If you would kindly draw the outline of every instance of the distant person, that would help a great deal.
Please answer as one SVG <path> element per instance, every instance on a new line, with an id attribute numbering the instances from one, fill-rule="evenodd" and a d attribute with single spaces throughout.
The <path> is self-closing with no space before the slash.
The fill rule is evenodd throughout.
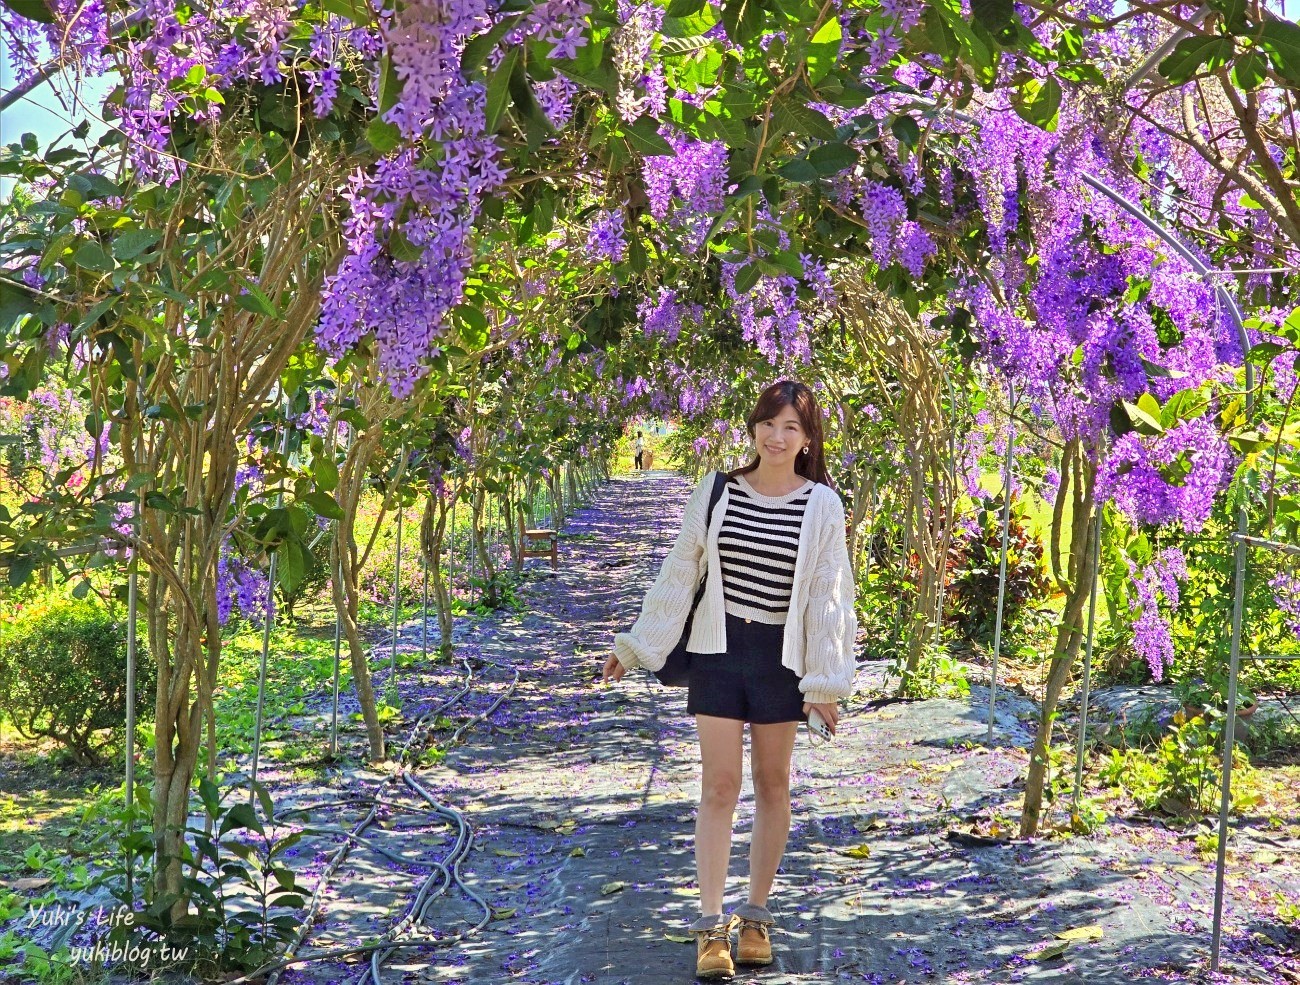
<path id="1" fill-rule="evenodd" d="M 645 450 L 645 444 L 642 431 L 638 430 L 634 445 L 635 456 L 634 457 L 635 467 L 638 471 L 643 469 L 643 458 Z"/>
<path id="2" fill-rule="evenodd" d="M 850 696 L 854 686 L 855 592 L 846 539 L 845 512 L 825 468 L 820 410 L 809 386 L 784 380 L 765 389 L 746 422 L 756 452 L 750 464 L 730 472 L 707 529 L 705 520 L 715 472 L 702 478 L 687 503 L 680 531 L 630 631 L 614 636 L 614 653 L 605 662 L 601 679 L 617 681 L 636 666 L 659 670 L 680 639 L 696 588 L 707 573 L 706 588 L 694 616 L 688 647 L 692 660 L 687 709 L 696 719 L 702 764 L 701 797 L 695 828 L 695 855 L 701 912 L 690 928 L 697 938 L 697 977 L 708 979 L 732 979 L 736 963 L 762 965 L 772 963 L 770 936 L 775 921 L 766 904 L 787 843 L 790 825 L 790 763 L 799 724 L 815 708 L 833 732 L 839 717 L 837 702 Z M 745 723 L 749 723 L 751 766 L 757 808 L 751 841 L 748 899 L 729 917 L 722 915 L 733 820 L 741 784 Z M 730 934 L 739 924 L 739 949 L 733 961 Z"/>

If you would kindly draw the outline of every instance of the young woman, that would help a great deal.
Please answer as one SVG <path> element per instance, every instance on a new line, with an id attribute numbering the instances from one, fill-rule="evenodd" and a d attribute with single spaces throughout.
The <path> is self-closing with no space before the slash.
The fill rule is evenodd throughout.
<path id="1" fill-rule="evenodd" d="M 790 825 L 790 765 L 799 723 L 815 708 L 834 733 L 838 717 L 837 702 L 851 695 L 854 678 L 854 587 L 847 549 L 844 509 L 825 472 L 820 410 L 808 386 L 785 380 L 765 389 L 746 423 L 755 448 L 753 462 L 730 473 L 707 528 L 705 521 L 715 474 L 704 476 L 687 503 L 681 530 L 630 632 L 615 635 L 614 652 L 605 663 L 602 679 L 617 681 L 631 668 L 660 669 L 680 638 L 700 580 L 708 575 L 687 646 L 692 658 L 687 711 L 696 717 L 702 768 L 702 794 L 696 821 L 695 848 L 701 915 L 690 927 L 697 937 L 697 976 L 708 979 L 733 978 L 736 963 L 771 964 L 769 893 L 786 846 Z M 722 915 L 735 809 L 741 785 L 744 724 L 749 724 L 756 811 L 751 842 L 748 899 L 729 918 Z M 731 955 L 731 929 L 740 924 L 738 959 Z"/>

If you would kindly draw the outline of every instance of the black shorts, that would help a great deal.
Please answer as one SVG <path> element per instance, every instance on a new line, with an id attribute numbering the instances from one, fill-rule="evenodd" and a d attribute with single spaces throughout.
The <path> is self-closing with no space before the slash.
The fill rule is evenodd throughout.
<path id="1" fill-rule="evenodd" d="M 759 724 L 807 721 L 802 708 L 804 699 L 799 689 L 800 677 L 781 664 L 781 657 L 785 626 L 756 622 L 729 614 L 725 617 L 728 652 L 720 654 L 692 654 L 687 714 L 724 718 Z"/>

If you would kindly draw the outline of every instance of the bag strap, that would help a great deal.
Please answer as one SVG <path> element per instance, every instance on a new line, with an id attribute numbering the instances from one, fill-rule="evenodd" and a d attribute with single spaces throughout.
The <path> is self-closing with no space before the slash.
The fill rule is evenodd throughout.
<path id="1" fill-rule="evenodd" d="M 706 518 L 706 535 L 715 508 L 727 483 L 727 474 L 721 470 L 715 473 L 714 483 L 711 493 Z"/>
<path id="2" fill-rule="evenodd" d="M 706 538 L 714 511 L 728 480 L 727 474 L 723 470 L 715 473 L 713 488 L 710 494 L 710 498 L 706 515 Z M 707 571 L 697 589 L 691 611 L 693 613 L 703 596 L 707 579 Z"/>

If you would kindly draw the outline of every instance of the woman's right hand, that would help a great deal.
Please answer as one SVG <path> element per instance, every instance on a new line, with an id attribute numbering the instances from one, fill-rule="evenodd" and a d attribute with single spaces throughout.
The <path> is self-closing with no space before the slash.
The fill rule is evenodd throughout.
<path id="1" fill-rule="evenodd" d="M 610 655 L 604 665 L 601 678 L 602 682 L 617 681 L 621 680 L 626 673 L 626 669 L 618 659 L 617 655 Z"/>

